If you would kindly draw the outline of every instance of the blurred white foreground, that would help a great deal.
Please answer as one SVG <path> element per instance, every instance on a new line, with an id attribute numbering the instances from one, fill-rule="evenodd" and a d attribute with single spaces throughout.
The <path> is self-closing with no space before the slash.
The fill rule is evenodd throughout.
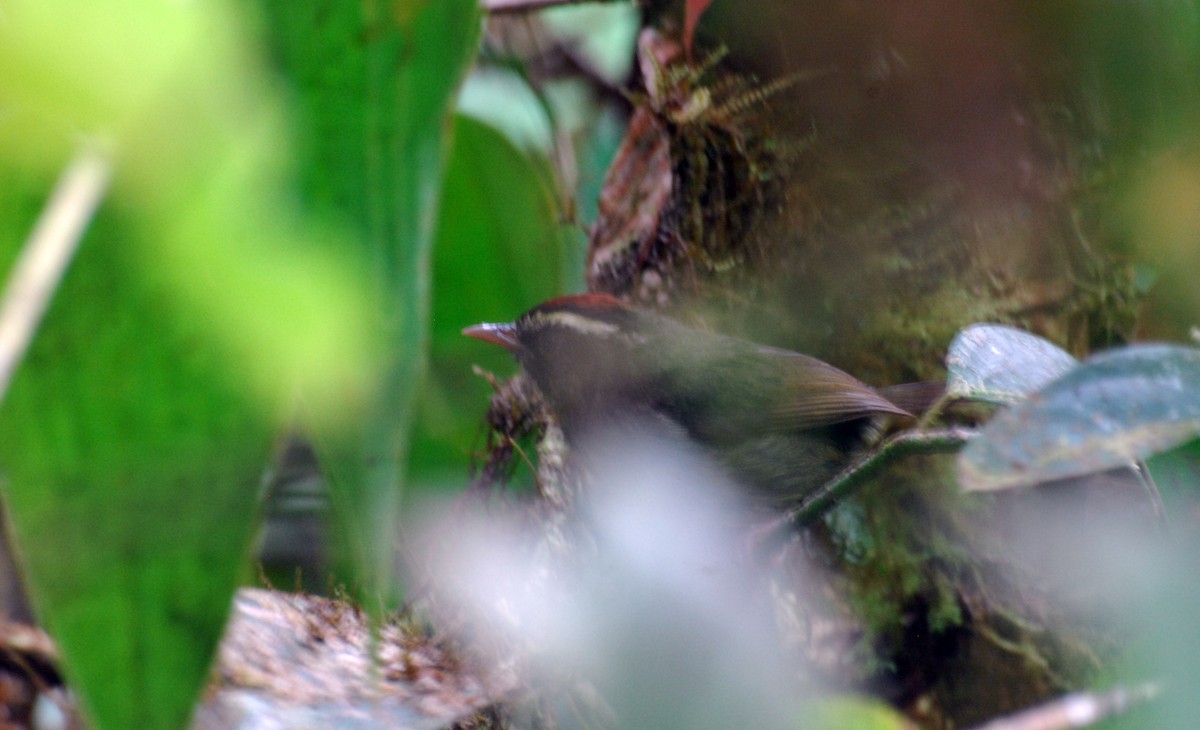
<path id="1" fill-rule="evenodd" d="M 427 519 L 424 526 L 426 552 L 416 559 L 432 582 L 437 610 L 455 615 L 468 645 L 495 652 L 522 671 L 531 689 L 562 699 L 554 713 L 560 726 L 608 724 L 630 728 L 795 728 L 798 668 L 786 662 L 776 631 L 767 579 L 753 567 L 751 531 L 755 520 L 717 469 L 681 440 L 635 427 L 590 439 L 579 462 L 587 476 L 576 519 L 570 521 L 566 548 L 541 533 L 540 523 L 494 510 Z"/>

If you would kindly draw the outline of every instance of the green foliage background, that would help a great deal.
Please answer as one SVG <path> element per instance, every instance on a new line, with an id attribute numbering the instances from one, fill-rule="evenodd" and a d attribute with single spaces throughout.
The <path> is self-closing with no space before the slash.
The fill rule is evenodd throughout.
<path id="1" fill-rule="evenodd" d="M 2 486 L 38 615 L 61 644 L 68 677 L 96 727 L 180 727 L 209 668 L 234 588 L 247 574 L 263 474 L 276 438 L 299 421 L 316 437 L 331 472 L 339 519 L 359 576 L 348 576 L 377 607 L 388 594 L 393 541 L 416 401 L 449 402 L 437 427 L 423 460 L 466 464 L 465 434 L 476 426 L 481 387 L 454 373 L 440 389 L 425 387 L 435 240 L 443 185 L 448 191 L 440 286 L 449 304 L 436 308 L 439 351 L 459 352 L 453 368 L 469 372 L 462 348 L 448 336 L 482 316 L 507 316 L 559 287 L 561 244 L 544 171 L 485 126 L 452 116 L 454 93 L 476 49 L 480 20 L 474 0 L 396 3 L 375 8 L 355 3 L 264 3 L 258 8 L 126 0 L 115 3 L 8 2 L 0 19 L 0 252 L 10 268 L 57 176 L 85 136 L 110 151 L 115 180 L 0 411 Z M 483 292 L 498 261 L 523 261 L 518 274 L 476 313 L 469 292 Z M 456 131 L 469 158 L 446 163 Z"/>
<path id="2" fill-rule="evenodd" d="M 97 728 L 176 728 L 186 720 L 206 673 L 257 524 L 260 478 L 276 438 L 299 421 L 314 436 L 332 477 L 341 532 L 369 607 L 380 608 L 396 597 L 390 582 L 394 531 L 410 472 L 423 484 L 461 487 L 488 385 L 470 373 L 471 362 L 504 373 L 513 366 L 502 352 L 487 352 L 457 334 L 465 324 L 507 318 L 578 281 L 579 232 L 563 225 L 546 158 L 517 149 L 493 127 L 453 113 L 456 90 L 476 51 L 481 23 L 475 0 L 410 0 L 386 4 L 266 0 L 250 6 L 218 2 L 8 0 L 0 5 L 0 259 L 9 271 L 57 175 L 86 140 L 110 150 L 114 183 L 0 411 L 0 483 L 40 617 L 62 645 L 67 673 Z M 1084 85 L 1114 124 L 1098 155 L 1111 154 L 1123 176 L 1106 211 L 1134 254 L 1157 265 L 1163 278 L 1161 310 L 1174 325 L 1196 322 L 1200 241 L 1199 192 L 1200 11 L 1194 1 L 1162 0 L 1126 6 L 1067 3 L 1030 11 L 1046 43 L 1070 47 Z M 584 179 L 580 208 L 590 209 L 597 180 Z M 593 172 L 603 169 L 612 140 L 598 152 Z"/>

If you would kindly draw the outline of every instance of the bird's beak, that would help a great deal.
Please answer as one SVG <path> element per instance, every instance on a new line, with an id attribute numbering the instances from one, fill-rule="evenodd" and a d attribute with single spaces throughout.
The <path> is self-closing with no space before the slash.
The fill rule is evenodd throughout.
<path id="1" fill-rule="evenodd" d="M 464 328 L 461 333 L 472 338 L 500 346 L 514 353 L 520 350 L 521 346 L 516 334 L 516 327 L 511 323 L 484 323 Z"/>

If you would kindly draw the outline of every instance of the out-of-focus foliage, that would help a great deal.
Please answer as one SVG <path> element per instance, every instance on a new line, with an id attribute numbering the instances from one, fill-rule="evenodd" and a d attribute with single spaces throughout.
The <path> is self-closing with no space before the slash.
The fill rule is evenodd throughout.
<path id="1" fill-rule="evenodd" d="M 533 304 L 562 292 L 564 244 L 545 161 L 522 155 L 500 132 L 467 116 L 455 118 L 454 147 L 447 168 L 434 260 L 430 383 L 422 393 L 421 414 L 412 449 L 411 471 L 416 478 L 446 478 L 455 490 L 461 487 L 469 448 L 482 448 L 482 404 L 487 402 L 491 386 L 472 372 L 471 363 L 502 376 L 512 371 L 512 356 L 496 348 L 486 348 L 460 334 L 464 326 L 483 321 L 506 321 Z"/>
<path id="2" fill-rule="evenodd" d="M 798 726 L 815 730 L 846 730 L 852 728 L 859 730 L 907 730 L 914 726 L 910 721 L 894 709 L 882 702 L 864 697 L 845 696 L 813 702 L 806 710 Z"/>
<path id="3" fill-rule="evenodd" d="M 134 239 L 141 255 L 155 256 L 155 266 L 202 319 L 270 409 L 285 407 L 296 387 L 303 387 L 314 408 L 334 414 L 345 407 L 346 378 L 362 379 L 352 371 L 372 351 L 363 323 L 355 323 L 365 296 L 354 280 L 362 274 L 324 245 L 336 232 L 302 227 L 279 193 L 284 167 L 280 116 L 239 31 L 239 22 L 219 7 L 197 9 L 130 0 L 119 5 L 73 4 L 66 18 L 55 3 L 12 3 L 5 12 L 0 60 L 6 71 L 0 79 L 0 102 L 5 110 L 0 131 L 9 171 L 47 182 L 69 158 L 80 136 L 94 136 L 115 150 L 115 198 L 135 200 L 148 235 Z M 313 276 L 329 288 L 312 291 Z M 266 260 L 274 275 L 258 276 Z M 291 303 L 284 309 L 269 307 L 282 299 Z"/>
<path id="4" fill-rule="evenodd" d="M 460 94 L 434 252 L 433 297 L 430 383 L 423 393 L 409 468 L 416 483 L 444 489 L 460 487 L 468 453 L 483 448 L 483 405 L 492 389 L 472 372 L 472 364 L 503 377 L 514 370 L 511 355 L 461 336 L 462 327 L 483 321 L 506 321 L 548 297 L 583 288 L 584 229 L 594 218 L 600 182 L 620 139 L 621 128 L 612 110 L 582 78 L 569 76 L 545 80 L 534 88 L 518 56 L 475 67 Z M 530 18 L 490 18 L 490 45 L 503 45 L 496 37 L 513 28 L 533 34 L 533 48 L 566 43 L 610 84 L 620 84 L 629 72 L 639 13 L 631 5 L 613 3 L 559 7 Z M 512 48 L 489 49 L 490 54 L 516 53 Z"/>
<path id="5" fill-rule="evenodd" d="M 387 586 L 402 476 L 409 467 L 423 479 L 465 467 L 488 389 L 470 364 L 507 372 L 509 359 L 458 336 L 465 324 L 508 318 L 550 294 L 579 287 L 580 248 L 557 218 L 574 208 L 585 225 L 593 215 L 599 180 L 620 135 L 616 113 L 601 110 L 577 79 L 521 95 L 538 113 L 517 145 L 477 120 L 451 117 L 455 90 L 474 52 L 479 20 L 474 0 L 414 0 L 386 5 L 263 0 L 252 11 L 219 3 L 9 1 L 0 14 L 0 261 L 11 263 L 57 173 L 71 157 L 79 135 L 98 138 L 114 152 L 115 184 L 0 411 L 0 469 L 39 614 L 62 645 L 68 676 L 99 727 L 176 727 L 183 723 L 208 664 L 254 523 L 259 477 L 273 437 L 295 417 L 296 394 L 337 486 L 344 534 L 372 587 Z M 1034 173 L 1013 183 L 1025 194 L 1050 196 L 1061 179 L 1102 195 L 1078 205 L 1082 228 L 1119 237 L 1123 253 L 1158 277 L 1142 332 L 1176 339 L 1197 323 L 1200 259 L 1200 10 L 1193 0 L 1115 4 L 1018 2 L 984 6 L 897 5 L 876 24 L 851 23 L 845 35 L 786 24 L 838 3 L 717 2 L 703 21 L 739 63 L 756 69 L 755 50 L 839 71 L 796 93 L 836 91 L 798 114 L 818 142 L 844 133 L 873 154 L 899 147 L 922 169 L 950 170 L 968 187 L 1026 163 Z M 1164 559 L 1162 575 L 1120 586 L 1146 631 L 1140 678 L 1160 670 L 1179 683 L 1163 714 L 1180 727 L 1191 717 L 1196 586 L 1178 579 L 1191 566 Z M 1137 364 L 1119 389 L 1129 408 L 1112 428 L 1120 439 L 1145 416 L 1172 431 L 1171 444 L 1194 433 L 1193 392 Z M 1053 130 L 1079 132 L 1078 155 L 1061 158 L 1033 131 L 1042 122 L 1005 105 L 1061 81 L 1061 107 L 1038 107 Z M 1030 370 L 1002 382 L 971 354 L 960 394 L 1010 400 L 1046 379 Z M 1151 466 L 1167 477 L 1167 505 L 1195 509 L 1196 461 L 1176 452 Z M 1030 410 L 1059 397 L 1053 386 L 998 418 L 1043 421 L 1048 444 L 1090 418 L 1067 422 Z M 866 706 L 828 714 L 830 727 L 897 726 L 897 718 Z M 622 83 L 632 54 L 620 52 L 597 66 L 608 84 Z M 924 236 L 920 205 L 898 208 L 901 236 Z M 474 118 L 502 119 L 504 93 L 467 105 Z M 562 176 L 561 147 L 576 133 L 593 137 L 574 149 L 573 176 Z M 1018 347 L 1034 365 L 1066 366 L 1060 352 Z M 730 30 L 730 14 L 769 19 L 747 37 Z M 1060 382 L 1096 388 L 1086 365 Z M 1157 440 L 1119 454 L 1123 460 L 1166 446 Z M 607 39 L 619 47 L 637 24 L 628 22 Z M 851 174 L 838 188 L 873 197 Z M 1081 166 L 1060 177 L 1040 175 L 1056 164 Z M 565 22 L 573 10 L 546 14 L 547 28 Z M 995 69 L 1016 58 L 1019 79 Z M 1177 362 L 1159 350 L 1145 367 Z M 598 40 L 585 21 L 579 48 Z M 423 427 L 409 428 L 419 396 Z M 269 76 L 257 54 L 265 50 L 274 62 Z M 1107 442 L 1087 435 L 1088 455 Z M 849 49 L 826 64 L 826 48 Z M 247 26 L 267 40 L 246 43 Z M 838 213 L 825 205 L 810 220 Z M 649 681 L 636 690 L 655 701 Z M 423 364 L 431 344 L 432 379 Z"/>
<path id="6" fill-rule="evenodd" d="M 1086 94 L 1089 111 L 1103 120 L 1100 152 L 1114 177 L 1112 205 L 1097 206 L 1097 215 L 1109 219 L 1122 235 L 1131 254 L 1154 271 L 1158 280 L 1150 291 L 1142 326 L 1147 336 L 1178 340 L 1200 319 L 1200 295 L 1193 272 L 1200 270 L 1200 216 L 1195 202 L 1200 189 L 1200 86 L 1194 82 L 1200 73 L 1200 8 L 1194 0 L 1158 0 L 1100 7 L 1088 2 L 1032 3 L 1036 27 L 1045 39 L 1065 44 L 1079 74 L 1078 93 Z"/>
<path id="7" fill-rule="evenodd" d="M 357 582 L 374 610 L 390 597 L 394 555 L 393 545 L 415 405 L 425 374 L 429 332 L 432 254 L 454 94 L 475 51 L 480 22 L 476 0 L 447 0 L 431 3 L 418 0 L 384 6 L 317 2 L 264 2 L 264 32 L 290 95 L 289 120 L 296 136 L 301 200 L 312 213 L 351 232 L 345 251 L 367 273 L 362 285 L 376 297 L 377 307 L 366 320 L 372 338 L 383 344 L 383 378 L 367 392 L 365 416 L 346 429 L 317 416 L 307 422 L 330 483 L 343 547 L 361 576 Z"/>
<path id="8" fill-rule="evenodd" d="M 68 677 L 97 727 L 175 728 L 183 725 L 206 673 L 254 528 L 260 476 L 273 439 L 299 392 L 313 416 L 338 425 L 356 420 L 378 359 L 369 313 L 379 307 L 361 282 L 362 263 L 345 259 L 337 228 L 300 217 L 283 192 L 286 173 L 281 116 L 236 16 L 223 4 L 186 4 L 123 0 L 113 3 L 7 2 L 0 23 L 0 127 L 3 260 L 12 262 L 54 178 L 84 134 L 112 149 L 114 185 L 47 315 L 0 411 L 0 444 L 6 500 L 38 613 L 61 645 Z"/>

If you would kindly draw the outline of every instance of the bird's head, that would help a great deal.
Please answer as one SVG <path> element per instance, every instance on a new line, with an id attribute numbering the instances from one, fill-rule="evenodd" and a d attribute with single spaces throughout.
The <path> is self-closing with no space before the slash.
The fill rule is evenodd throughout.
<path id="1" fill-rule="evenodd" d="M 465 335 L 503 347 L 513 353 L 536 383 L 560 418 L 568 418 L 574 412 L 592 412 L 636 388 L 640 380 L 640 364 L 647 340 L 648 318 L 609 295 L 585 294 L 558 297 L 539 304 L 510 323 L 473 325 L 462 330 Z"/>

